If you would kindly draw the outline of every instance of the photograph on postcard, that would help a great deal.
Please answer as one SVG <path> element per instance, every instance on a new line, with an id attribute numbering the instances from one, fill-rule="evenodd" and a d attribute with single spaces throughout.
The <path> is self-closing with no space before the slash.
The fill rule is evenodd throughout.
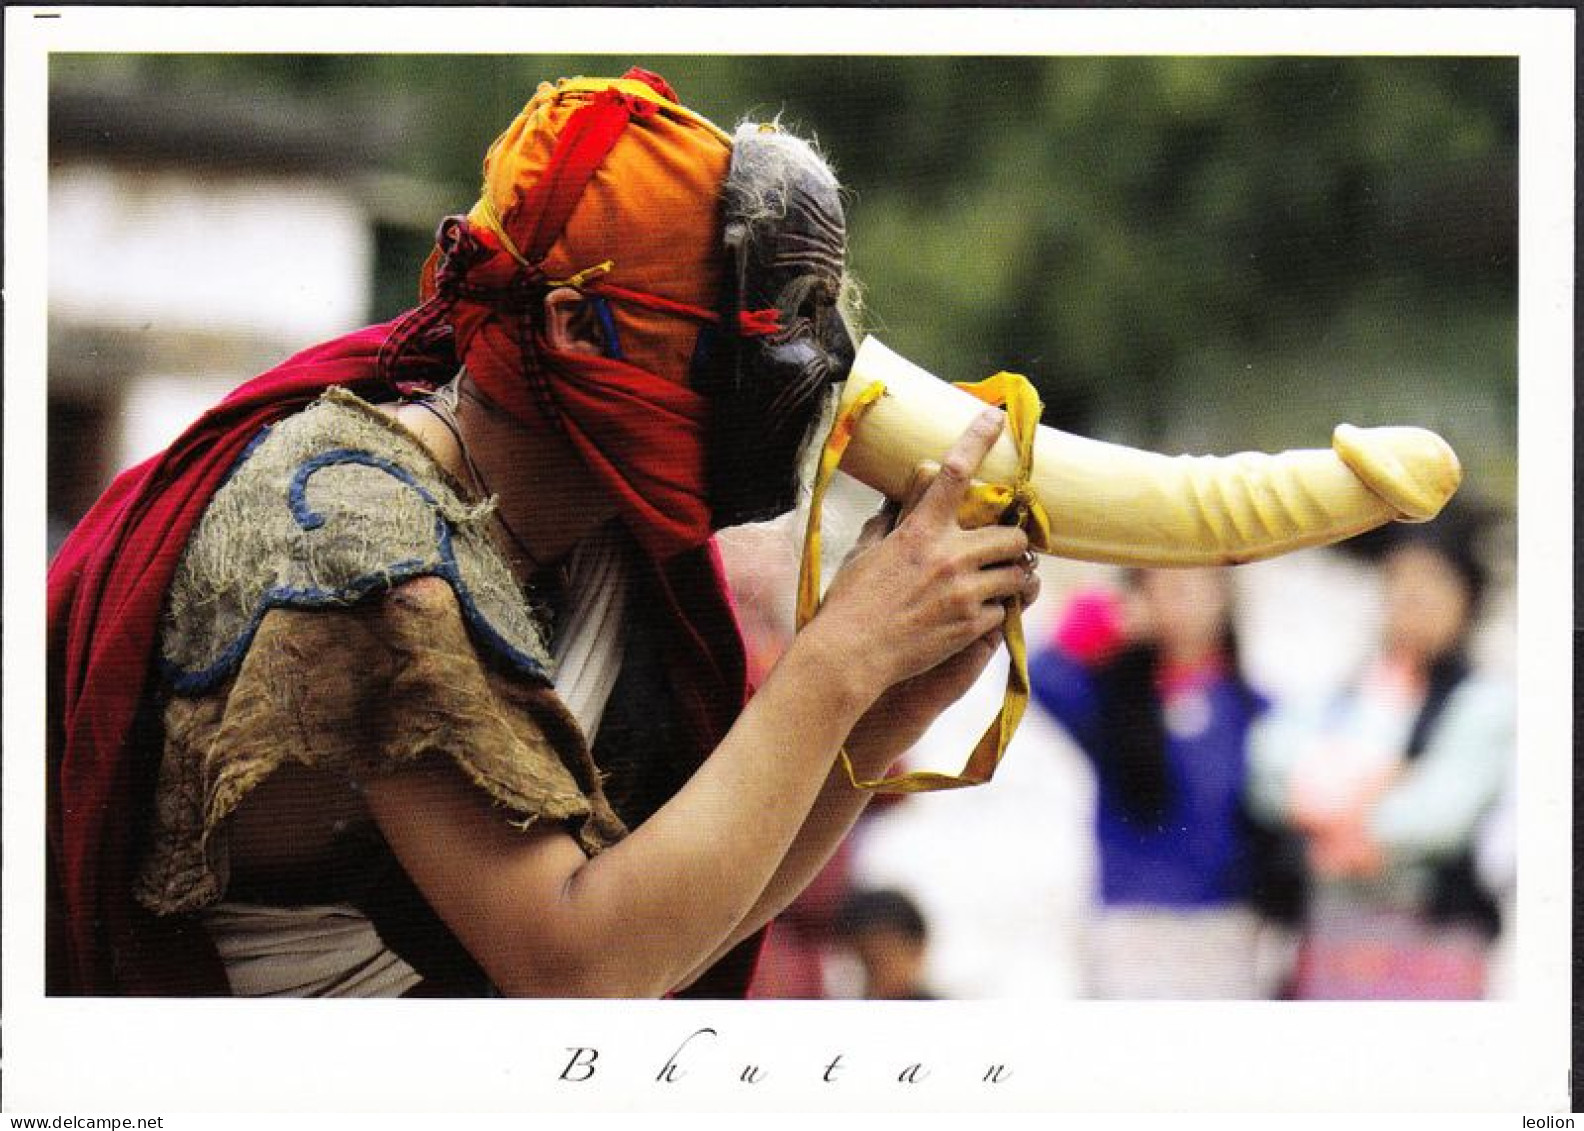
<path id="1" fill-rule="evenodd" d="M 1477 998 L 1501 992 L 1515 837 L 1502 801 L 1513 773 L 1511 539 L 1501 539 L 1516 476 L 1517 63 L 1511 59 L 665 59 L 666 78 L 617 59 L 64 55 L 52 61 L 49 450 L 51 542 L 68 546 L 68 608 L 114 604 L 57 639 L 64 718 L 53 839 L 61 931 L 50 938 L 59 992 L 464 995 L 684 992 L 706 961 L 751 940 L 727 991 L 768 997 Z M 1003 755 L 1021 785 L 928 799 L 917 793 L 976 747 L 971 711 L 958 726 L 926 729 L 991 649 L 960 659 L 962 628 L 914 621 L 906 590 L 823 617 L 852 669 L 901 673 L 806 690 L 794 655 L 797 575 L 811 494 L 794 479 L 841 383 L 886 385 L 889 415 L 855 420 L 859 465 L 897 500 L 973 421 L 972 397 L 936 393 L 1005 370 L 1027 375 L 1036 426 L 1027 500 L 994 500 L 1032 539 L 1000 532 L 974 571 L 1017 583 L 974 595 L 996 611 L 1027 587 L 1015 570 L 1027 546 L 1052 551 L 1019 661 L 1027 729 L 979 755 L 976 785 Z M 769 728 L 739 735 L 754 786 L 703 783 L 690 829 L 614 868 L 608 892 L 595 879 L 634 830 L 672 801 L 738 715 L 745 685 L 775 694 L 775 718 L 810 720 L 835 699 L 864 701 L 804 750 Z M 457 880 L 540 841 L 557 891 L 586 865 L 592 907 L 525 940 L 545 896 Z M 822 512 L 831 560 L 881 500 L 845 474 Z M 1170 452 L 1333 449 L 1179 462 L 1070 440 L 1068 433 Z M 844 742 L 856 775 L 894 780 L 865 808 L 850 782 L 819 785 Z M 716 536 L 745 644 L 737 648 L 709 564 L 697 555 Z M 166 449 L 111 511 L 90 508 L 112 475 Z M 944 649 L 904 656 L 882 629 L 955 633 Z M 867 332 L 930 371 L 853 360 Z M 886 688 L 947 661 L 962 668 L 926 695 Z M 652 953 L 661 922 L 695 919 L 677 953 Z M 995 719 L 1007 673 L 989 672 L 973 703 Z M 445 861 L 420 845 L 446 835 L 478 838 Z M 193 419 L 256 373 L 271 372 L 189 432 Z M 806 769 L 783 784 L 753 772 L 801 756 Z M 1027 862 L 1001 881 L 986 851 Z M 968 639 L 1006 632 L 977 610 Z"/>
<path id="2" fill-rule="evenodd" d="M 1522 595 L 1561 593 L 1520 552 L 1520 248 L 1521 68 L 1516 52 L 711 52 L 512 53 L 56 49 L 46 57 L 40 497 L 45 524 L 40 812 L 27 820 L 42 881 L 20 912 L 37 930 L 35 1017 L 92 1002 L 248 998 L 279 1034 L 292 999 L 383 998 L 395 1034 L 424 998 L 492 1031 L 538 1017 L 527 1102 L 574 1108 L 625 1070 L 624 1097 L 691 1078 L 825 1104 L 838 1062 L 865 1105 L 921 1105 L 933 1074 L 956 1103 L 1059 1106 L 1128 1071 L 1113 1051 L 1093 1081 L 1044 1079 L 1050 1033 L 1124 1041 L 1135 1017 L 1191 1043 L 1252 1049 L 1273 1032 L 1310 1051 L 1437 1026 L 1426 1003 L 1454 1009 L 1459 1033 L 1539 1015 L 1532 976 L 1556 955 L 1518 899 L 1563 872 L 1527 846 L 1556 843 L 1558 810 L 1521 804 L 1520 762 L 1567 755 L 1525 709 Z M 1405 1063 L 1396 1102 L 1435 1107 L 1430 1044 Z M 1266 1092 L 1247 1080 L 1199 1098 L 1239 1106 Z M 1524 371 L 1524 398 L 1557 396 Z"/>

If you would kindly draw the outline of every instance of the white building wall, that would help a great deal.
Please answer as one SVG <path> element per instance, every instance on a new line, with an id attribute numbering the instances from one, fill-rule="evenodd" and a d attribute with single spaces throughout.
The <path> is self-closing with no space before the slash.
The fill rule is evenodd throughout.
<path id="1" fill-rule="evenodd" d="M 354 195 L 331 181 L 300 175 L 221 173 L 199 168 L 147 169 L 75 162 L 52 170 L 49 193 L 49 300 L 52 319 L 101 331 L 146 332 L 167 340 L 183 336 L 216 343 L 232 338 L 278 348 L 279 357 L 362 324 L 370 305 L 374 250 L 371 220 Z M 208 371 L 201 351 L 183 351 L 193 371 L 119 374 L 123 411 L 115 459 L 123 467 L 163 447 L 204 407 L 251 373 Z"/>
<path id="2" fill-rule="evenodd" d="M 54 172 L 50 186 L 50 301 L 52 310 L 66 317 L 122 328 L 220 330 L 303 340 L 349 328 L 366 312 L 374 246 L 365 213 L 350 195 L 329 183 L 302 178 L 200 175 L 196 170 L 138 171 L 100 165 L 75 165 Z"/>

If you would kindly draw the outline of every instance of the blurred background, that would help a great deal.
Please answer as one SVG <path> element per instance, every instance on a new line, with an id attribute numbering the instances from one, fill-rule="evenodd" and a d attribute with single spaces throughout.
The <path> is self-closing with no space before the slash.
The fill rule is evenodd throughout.
<path id="1" fill-rule="evenodd" d="M 1513 660 L 1511 519 L 1517 472 L 1517 62 L 1515 58 L 913 57 L 255 55 L 53 55 L 50 92 L 48 505 L 52 551 L 117 470 L 159 449 L 224 391 L 307 345 L 408 308 L 438 219 L 472 205 L 484 150 L 544 79 L 648 66 L 718 124 L 774 117 L 817 140 L 841 175 L 849 198 L 851 263 L 863 291 L 861 327 L 943 378 L 968 381 L 1005 368 L 1028 375 L 1045 397 L 1047 425 L 1174 453 L 1325 446 L 1336 422 L 1418 424 L 1441 432 L 1464 460 L 1466 490 L 1496 517 L 1480 525 L 1479 548 L 1491 576 L 1469 649 L 1481 672 L 1510 686 Z M 828 872 L 780 928 L 759 980 L 762 996 L 860 996 L 887 982 L 863 925 L 880 922 L 915 973 L 897 982 L 942 997 L 1083 996 L 1096 993 L 1091 957 L 1098 894 L 1097 765 L 1057 716 L 1035 704 L 994 783 L 980 789 L 878 802 Z M 1247 681 L 1275 703 L 1322 702 L 1355 685 L 1390 621 L 1378 552 L 1312 551 L 1234 571 L 1230 612 Z M 769 667 L 788 634 L 801 516 L 723 536 L 757 663 Z M 1028 618 L 1037 649 L 1072 621 L 1073 597 L 1104 592 L 1121 603 L 1129 582 L 1104 569 L 1046 559 L 1044 597 Z M 1004 665 L 944 718 L 910 762 L 955 770 L 999 703 Z M 875 502 L 848 482 L 829 517 L 833 558 Z M 1277 994 L 1296 948 L 1294 932 L 1274 929 L 1256 956 Z M 1486 798 L 1478 824 L 1496 828 L 1500 805 Z"/>

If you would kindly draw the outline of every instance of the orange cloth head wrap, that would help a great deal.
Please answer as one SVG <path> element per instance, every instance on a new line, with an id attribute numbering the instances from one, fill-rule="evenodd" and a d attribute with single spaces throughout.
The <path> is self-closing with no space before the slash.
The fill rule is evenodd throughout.
<path id="1" fill-rule="evenodd" d="M 422 281 L 424 303 L 393 330 L 382 359 L 387 366 L 412 347 L 434 348 L 434 333 L 455 335 L 451 347 L 481 391 L 528 430 L 549 426 L 566 434 L 599 483 L 617 500 L 640 543 L 658 560 L 707 540 L 712 530 L 705 478 L 705 438 L 711 403 L 687 382 L 702 327 L 722 323 L 719 310 L 726 255 L 721 239 L 721 189 L 731 164 L 731 139 L 707 120 L 680 106 L 664 79 L 635 69 L 622 79 L 574 79 L 544 85 L 487 153 L 483 194 L 468 216 L 443 221 Z M 604 325 L 605 348 L 599 355 L 553 349 L 539 322 L 545 294 L 563 284 L 583 292 Z M 725 333 L 758 336 L 778 330 L 776 310 L 739 312 Z"/>
<path id="2" fill-rule="evenodd" d="M 659 77 L 636 71 L 621 79 L 577 78 L 543 85 L 487 152 L 481 198 L 467 215 L 470 227 L 494 234 L 515 263 L 550 282 L 571 281 L 612 292 L 611 313 L 624 360 L 676 383 L 685 383 L 698 333 L 698 319 L 619 298 L 625 291 L 702 311 L 714 312 L 722 283 L 720 192 L 732 156 L 729 136 L 701 116 L 679 105 L 669 87 Z M 575 149 L 593 129 L 573 117 L 597 99 L 624 101 L 630 110 L 613 144 L 593 170 L 577 170 Z"/>

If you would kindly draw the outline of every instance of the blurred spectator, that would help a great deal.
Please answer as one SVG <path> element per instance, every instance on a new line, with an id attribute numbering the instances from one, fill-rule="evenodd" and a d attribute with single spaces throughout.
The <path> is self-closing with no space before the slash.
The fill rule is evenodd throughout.
<path id="1" fill-rule="evenodd" d="M 1508 776 L 1497 802 L 1481 823 L 1474 851 L 1476 872 L 1479 881 L 1497 902 L 1500 918 L 1500 930 L 1488 959 L 1485 996 L 1489 998 L 1512 997 L 1516 987 L 1514 921 L 1516 914 L 1517 788 L 1515 766 L 1509 766 Z"/>
<path id="2" fill-rule="evenodd" d="M 907 1000 L 929 1000 L 937 997 L 924 984 L 929 931 L 922 913 L 913 900 L 896 888 L 854 891 L 843 904 L 836 921 L 835 936 L 854 951 L 863 969 L 863 997 L 870 999 Z"/>
<path id="3" fill-rule="evenodd" d="M 1509 689 L 1472 671 L 1466 652 L 1487 585 L 1487 571 L 1476 550 L 1482 520 L 1462 508 L 1451 508 L 1435 523 L 1394 528 L 1381 560 L 1384 612 L 1377 655 L 1344 691 L 1318 710 L 1278 713 L 1257 728 L 1253 741 L 1251 798 L 1260 811 L 1303 833 L 1314 884 L 1294 988 L 1295 997 L 1329 999 L 1390 998 L 1476 998 L 1484 993 L 1488 942 L 1499 931 L 1499 909 L 1478 881 L 1472 850 L 1480 823 L 1499 795 L 1510 764 L 1514 739 L 1514 708 Z"/>
<path id="4" fill-rule="evenodd" d="M 1049 647 L 1033 658 L 1031 680 L 1034 697 L 1063 726 L 1094 764 L 1097 785 L 1095 822 L 1102 901 L 1090 927 L 1090 994 L 1101 998 L 1248 998 L 1266 996 L 1257 974 L 1261 919 L 1252 906 L 1252 831 L 1243 811 L 1247 733 L 1266 704 L 1241 675 L 1231 617 L 1231 580 L 1225 569 L 1131 570 L 1124 598 L 1100 591 L 1081 593 L 1070 603 Z"/>
<path id="5" fill-rule="evenodd" d="M 844 842 L 803 892 L 771 922 L 748 995 L 753 999 L 822 999 L 834 996 L 829 960 L 837 942 L 834 929 L 840 906 L 851 889 L 850 870 L 851 850 L 849 842 Z"/>

